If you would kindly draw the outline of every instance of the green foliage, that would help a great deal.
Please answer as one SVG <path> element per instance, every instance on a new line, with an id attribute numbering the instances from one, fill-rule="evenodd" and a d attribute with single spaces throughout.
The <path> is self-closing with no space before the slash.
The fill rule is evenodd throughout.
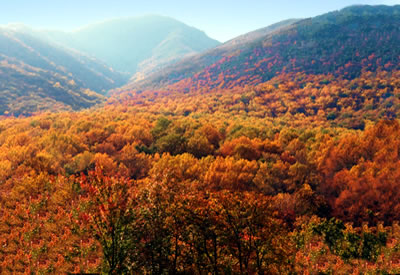
<path id="1" fill-rule="evenodd" d="M 331 220 L 326 220 L 320 224 L 315 226 L 314 229 L 315 233 L 316 233 L 323 236 L 328 246 L 333 253 L 339 254 L 341 253 L 341 249 L 340 245 L 344 238 L 344 235 L 343 231 L 345 228 L 343 222 L 334 218 L 329 219 Z"/>
<path id="2" fill-rule="evenodd" d="M 173 133 L 170 133 L 158 139 L 155 145 L 158 151 L 162 153 L 167 152 L 173 155 L 175 155 L 180 154 L 185 152 L 186 144 L 186 138 L 181 135 Z"/>
<path id="3" fill-rule="evenodd" d="M 164 117 L 160 117 L 157 121 L 155 126 L 154 127 L 151 131 L 152 134 L 155 139 L 159 138 L 163 136 L 171 123 L 171 121 Z"/>
<path id="4" fill-rule="evenodd" d="M 362 245 L 361 258 L 371 261 L 375 261 L 380 253 L 381 248 L 385 246 L 387 241 L 386 234 L 383 232 L 378 232 L 377 234 L 373 234 L 369 232 L 364 232 L 362 236 Z"/>
<path id="5" fill-rule="evenodd" d="M 332 218 L 332 219 L 323 221 L 323 222 L 313 227 L 314 232 L 319 235 L 323 236 L 325 241 L 329 248 L 334 254 L 338 255 L 347 260 L 358 258 L 370 261 L 376 261 L 377 257 L 380 253 L 381 249 L 386 246 L 387 236 L 385 232 L 378 232 L 374 234 L 370 232 L 363 232 L 359 234 L 352 232 L 348 232 L 342 221 Z"/>
<path id="6" fill-rule="evenodd" d="M 336 118 L 336 114 L 333 112 L 329 113 L 327 116 L 327 120 L 335 120 Z"/>

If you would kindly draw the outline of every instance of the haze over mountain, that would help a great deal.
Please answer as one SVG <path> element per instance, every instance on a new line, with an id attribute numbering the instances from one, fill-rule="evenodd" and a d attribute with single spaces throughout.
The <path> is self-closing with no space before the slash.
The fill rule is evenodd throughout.
<path id="1" fill-rule="evenodd" d="M 15 26 L 8 28 L 0 28 L 0 68 L 1 72 L 0 105 L 0 113 L 8 112 L 16 115 L 50 109 L 54 110 L 67 109 L 75 110 L 88 107 L 103 101 L 104 97 L 99 94 L 104 94 L 110 89 L 123 84 L 127 80 L 126 76 L 114 71 L 103 63 L 80 53 L 61 48 L 32 35 L 25 29 Z"/>
<path id="2" fill-rule="evenodd" d="M 92 25 L 71 33 L 53 32 L 41 33 L 20 27 L 14 27 L 2 30 L 1 52 L 3 61 L 3 89 L 2 112 L 10 111 L 16 114 L 49 108 L 57 105 L 45 100 L 49 98 L 73 109 L 90 106 L 101 101 L 92 92 L 90 101 L 80 99 L 81 93 L 88 88 L 99 93 L 122 86 L 128 78 L 132 76 L 129 84 L 117 89 L 118 91 L 168 88 L 175 91 L 191 91 L 233 88 L 257 85 L 281 74 L 290 73 L 322 74 L 340 76 L 350 79 L 360 76 L 365 69 L 372 71 L 383 69 L 388 70 L 395 70 L 399 68 L 400 49 L 396 46 L 400 43 L 400 6 L 354 6 L 309 19 L 290 19 L 241 36 L 209 50 L 204 50 L 219 43 L 209 38 L 202 32 L 167 17 L 157 16 L 114 20 Z M 96 58 L 112 64 L 113 69 L 99 62 Z M 40 71 L 41 81 L 33 80 L 37 76 Z M 38 108 L 35 104 L 36 99 L 40 103 Z M 63 92 L 54 91 L 62 87 Z M 20 69 L 17 76 L 15 67 Z M 71 101 L 71 95 L 76 98 Z M 120 70 L 129 72 L 124 74 Z"/>
<path id="3" fill-rule="evenodd" d="M 182 81 L 184 87 L 188 89 L 194 89 L 201 87 L 225 87 L 259 83 L 270 79 L 280 73 L 295 72 L 317 73 L 343 75 L 350 78 L 360 75 L 362 68 L 368 67 L 372 69 L 382 66 L 392 69 L 399 68 L 400 49 L 398 46 L 400 42 L 400 6 L 352 6 L 339 11 L 333 12 L 313 18 L 302 20 L 289 20 L 232 40 L 206 53 L 186 58 L 175 65 L 167 68 L 161 72 L 157 72 L 140 81 L 131 82 L 125 89 L 135 89 L 158 88 Z"/>
<path id="4" fill-rule="evenodd" d="M 91 55 L 105 62 L 116 70 L 132 74 L 139 73 L 135 76 L 135 80 L 159 68 L 177 61 L 185 56 L 201 52 L 221 44 L 217 41 L 210 38 L 203 32 L 195 28 L 187 26 L 183 23 L 168 17 L 154 15 L 141 17 L 117 19 L 107 21 L 87 26 L 72 32 L 63 32 L 51 31 L 46 33 L 47 37 L 61 44 L 78 50 Z"/>
<path id="5" fill-rule="evenodd" d="M 46 32 L 34 30 L 26 26 L 18 24 L 13 24 L 0 29 L 0 52 L 2 75 L 2 79 L 0 95 L 0 113 L 27 114 L 41 110 L 75 110 L 91 106 L 105 100 L 100 94 L 104 94 L 110 89 L 122 86 L 134 74 L 136 79 L 167 64 L 170 64 L 185 56 L 196 53 L 220 43 L 209 38 L 202 32 L 170 18 L 158 16 L 147 16 L 138 18 L 118 19 L 85 27 L 75 32 L 65 33 L 56 31 Z"/>
<path id="6" fill-rule="evenodd" d="M 178 79 L 182 79 L 193 74 L 194 72 L 198 72 L 204 68 L 213 64 L 226 56 L 234 55 L 246 48 L 255 41 L 264 39 L 263 38 L 267 35 L 282 28 L 286 27 L 300 20 L 301 19 L 289 19 L 272 25 L 240 36 L 205 52 L 182 59 L 181 61 L 174 65 L 166 68 L 162 71 L 151 74 L 143 79 L 132 79 L 130 83 L 122 88 L 124 89 L 136 87 L 157 86 L 162 86 L 163 80 L 173 76 L 173 75 L 177 75 Z"/>
<path id="7" fill-rule="evenodd" d="M 309 19 L 292 19 L 248 33 L 203 53 L 191 55 L 165 69 L 159 62 L 154 70 L 144 61 L 128 85 L 115 89 L 128 75 L 112 69 L 100 62 L 62 43 L 49 40 L 47 35 L 16 24 L 0 31 L 0 274 L 400 274 L 400 6 L 355 6 Z M 91 36 L 102 48 L 123 46 L 126 60 L 135 54 L 125 49 L 123 41 L 116 45 L 98 36 Z M 157 50 L 161 60 L 177 47 L 165 42 L 166 51 Z M 212 6 L 200 3 L 211 12 L 218 9 L 219 1 Z M 108 98 L 88 88 L 107 94 Z M 129 31 L 125 36 L 130 44 Z M 93 106 L 89 110 L 74 111 Z"/>

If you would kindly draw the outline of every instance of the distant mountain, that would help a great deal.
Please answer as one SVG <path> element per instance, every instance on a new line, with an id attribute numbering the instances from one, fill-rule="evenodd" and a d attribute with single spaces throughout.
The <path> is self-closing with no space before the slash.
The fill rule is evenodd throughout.
<path id="1" fill-rule="evenodd" d="M 6 112 L 17 115 L 30 113 L 43 110 L 75 110 L 88 107 L 103 101 L 104 97 L 98 93 L 105 93 L 110 89 L 122 85 L 127 80 L 126 76 L 114 71 L 102 63 L 77 52 L 70 51 L 54 45 L 35 36 L 27 29 L 14 26 L 0 29 L 0 115 Z"/>
<path id="2" fill-rule="evenodd" d="M 203 32 L 195 28 L 186 25 L 178 21 L 168 17 L 158 16 L 144 16 L 144 17 L 117 19 L 91 25 L 72 32 L 66 32 L 50 31 L 45 33 L 46 37 L 65 46 L 72 48 L 91 55 L 103 61 L 116 70 L 129 73 L 133 75 L 136 74 L 133 79 L 141 79 L 150 72 L 152 72 L 164 66 L 175 62 L 186 56 L 204 51 L 220 44 L 219 42 L 210 38 Z"/>
<path id="3" fill-rule="evenodd" d="M 361 75 L 363 70 L 375 71 L 380 69 L 389 70 L 400 69 L 400 6 L 352 6 L 339 11 L 333 12 L 313 18 L 301 20 L 290 20 L 241 36 L 205 53 L 189 57 L 170 67 L 150 75 L 139 81 L 133 81 L 122 89 L 134 89 L 139 90 L 153 88 L 161 88 L 176 83 L 173 88 L 180 88 L 186 91 L 200 89 L 206 90 L 237 87 L 256 84 L 267 81 L 275 76 L 283 73 L 302 72 L 309 74 L 332 74 L 350 79 Z"/>

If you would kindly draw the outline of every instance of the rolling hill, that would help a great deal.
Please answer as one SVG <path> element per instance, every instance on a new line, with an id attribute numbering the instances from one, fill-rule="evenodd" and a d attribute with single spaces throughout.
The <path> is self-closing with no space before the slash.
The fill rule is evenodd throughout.
<path id="1" fill-rule="evenodd" d="M 38 111 L 51 110 L 76 110 L 89 107 L 104 101 L 104 95 L 111 89 L 125 85 L 129 78 L 140 79 L 149 73 L 155 71 L 184 57 L 218 45 L 220 43 L 210 38 L 203 32 L 170 18 L 159 16 L 147 16 L 138 18 L 118 19 L 91 25 L 70 33 L 55 31 L 38 31 L 22 25 L 15 24 L 0 28 L 0 68 L 1 72 L 0 97 L 0 114 L 9 113 L 16 115 L 24 114 L 28 115 Z"/>
<path id="2" fill-rule="evenodd" d="M 232 114 L 267 118 L 276 124 L 300 126 L 304 125 L 341 127 L 355 129 L 362 129 L 371 122 L 400 117 L 399 85 L 400 53 L 400 6 L 353 6 L 348 8 L 309 19 L 285 21 L 234 39 L 205 53 L 187 58 L 175 65 L 171 66 L 140 81 L 133 81 L 123 87 L 112 92 L 111 104 L 129 106 L 151 110 L 155 113 L 188 115 L 210 114 L 214 115 L 224 113 L 228 118 Z"/>
<path id="3" fill-rule="evenodd" d="M 27 114 L 43 110 L 77 110 L 102 102 L 105 98 L 100 94 L 104 94 L 110 89 L 123 84 L 128 79 L 124 75 L 114 71 L 102 63 L 77 52 L 70 51 L 54 45 L 18 28 L 11 27 L 0 29 L 0 105 L 0 114 L 7 113 L 13 113 L 14 115 Z"/>
<path id="4" fill-rule="evenodd" d="M 400 43 L 400 6 L 352 6 L 342 10 L 303 20 L 289 20 L 243 36 L 228 42 L 203 54 L 188 57 L 177 64 L 155 73 L 139 81 L 133 81 L 124 88 L 133 89 L 160 88 L 177 83 L 174 88 L 178 86 L 187 90 L 225 88 L 249 85 L 253 85 L 267 81 L 279 74 L 294 72 L 304 72 L 308 74 L 332 74 L 336 76 L 344 76 L 349 79 L 360 76 L 364 69 L 375 71 L 382 68 L 388 70 L 399 69 Z"/>
<path id="5" fill-rule="evenodd" d="M 0 117 L 0 274 L 307 274 L 400 274 L 400 120 L 399 24 L 399 7 L 382 7 L 356 6 L 310 19 L 286 21 L 242 36 L 208 52 L 190 57 L 173 67 L 114 92 L 106 103 L 89 110 L 38 114 L 27 117 Z M 86 89 L 77 69 L 60 56 L 76 64 L 76 54 L 14 31 L 4 31 L 1 37 L 0 74 L 1 102 L 15 110 L 38 109 L 37 103 L 52 110 L 77 109 L 102 101 L 103 97 Z"/>
<path id="6" fill-rule="evenodd" d="M 214 47 L 220 44 L 219 42 L 210 38 L 203 32 L 195 28 L 191 27 L 171 18 L 162 16 L 145 16 L 139 17 L 109 20 L 101 23 L 93 24 L 71 32 L 49 31 L 43 34 L 48 38 L 63 45 L 91 55 L 103 61 L 116 70 L 129 73 L 133 75 L 136 74 L 133 79 L 140 79 L 147 74 L 154 71 L 168 64 L 174 63 L 185 56 L 201 52 Z"/>

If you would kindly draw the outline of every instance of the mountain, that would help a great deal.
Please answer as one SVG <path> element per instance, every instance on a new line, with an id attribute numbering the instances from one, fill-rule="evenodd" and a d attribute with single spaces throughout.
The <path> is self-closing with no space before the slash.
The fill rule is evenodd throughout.
<path id="1" fill-rule="evenodd" d="M 168 64 L 175 62 L 184 56 L 191 55 L 220 44 L 216 41 L 211 39 L 203 32 L 170 18 L 159 16 L 146 16 L 138 18 L 119 19 L 91 25 L 70 33 L 55 31 L 37 31 L 22 25 L 10 25 L 0 28 L 0 114 L 11 113 L 15 115 L 28 114 L 45 110 L 76 110 L 89 107 L 104 101 L 104 95 L 111 89 L 124 85 L 130 79 L 140 79 L 144 76 Z"/>
<path id="2" fill-rule="evenodd" d="M 163 84 L 167 84 L 192 76 L 194 72 L 198 72 L 207 67 L 212 65 L 227 56 L 235 55 L 240 51 L 246 48 L 250 44 L 258 40 L 262 40 L 267 35 L 279 29 L 284 28 L 298 21 L 298 19 L 289 19 L 272 25 L 240 36 L 205 52 L 185 58 L 177 63 L 162 70 L 149 75 L 142 79 L 131 79 L 130 83 L 123 88 L 125 89 L 129 89 L 137 87 L 162 86 Z M 175 80 L 169 82 L 169 79 L 175 77 Z"/>
<path id="3" fill-rule="evenodd" d="M 185 59 L 174 65 L 152 74 L 140 81 L 132 81 L 123 89 L 138 89 L 159 88 L 174 84 L 175 89 L 179 87 L 185 90 L 224 88 L 253 85 L 267 81 L 279 74 L 294 72 L 304 72 L 308 74 L 332 74 L 336 76 L 344 76 L 349 79 L 360 76 L 363 70 L 394 70 L 399 68 L 400 44 L 400 6 L 352 6 L 342 10 L 329 13 L 309 19 L 284 21 L 279 24 L 239 37 L 203 54 L 192 56 Z"/>
<path id="4" fill-rule="evenodd" d="M 291 20 L 244 35 L 206 53 L 192 57 L 154 78 L 154 84 L 141 80 L 144 89 L 112 93 L 105 104 L 78 112 L 42 113 L 24 118 L 0 118 L 0 274 L 273 274 L 400 274 L 400 119 L 400 91 L 398 7 L 352 7 L 341 11 L 306 20 Z M 1 104 L 10 97 L 21 94 L 13 103 L 24 104 L 36 100 L 55 109 L 79 108 L 102 100 L 101 96 L 83 88 L 84 83 L 69 71 L 73 69 L 61 56 L 75 63 L 75 55 L 16 32 L 4 31 L 1 37 L 0 85 L 5 85 L 6 97 L 0 99 Z"/>
<path id="5" fill-rule="evenodd" d="M 114 71 L 101 62 L 80 53 L 62 48 L 39 38 L 30 31 L 20 27 L 13 26 L 0 29 L 0 114 L 7 112 L 17 115 L 30 113 L 43 110 L 76 110 L 94 105 L 103 101 L 104 97 L 99 94 L 104 94 L 110 89 L 123 84 L 127 80 L 126 76 Z"/>
<path id="6" fill-rule="evenodd" d="M 219 42 L 210 38 L 203 32 L 195 28 L 186 25 L 178 21 L 168 17 L 158 16 L 143 16 L 143 17 L 119 19 L 112 20 L 87 26 L 72 32 L 62 32 L 54 31 L 46 32 L 45 36 L 50 39 L 61 44 L 91 55 L 103 61 L 115 69 L 124 72 L 135 74 L 134 79 L 140 79 L 148 73 L 156 70 L 161 67 L 175 62 L 185 56 L 201 52 L 205 50 L 216 46 L 220 44 Z"/>

